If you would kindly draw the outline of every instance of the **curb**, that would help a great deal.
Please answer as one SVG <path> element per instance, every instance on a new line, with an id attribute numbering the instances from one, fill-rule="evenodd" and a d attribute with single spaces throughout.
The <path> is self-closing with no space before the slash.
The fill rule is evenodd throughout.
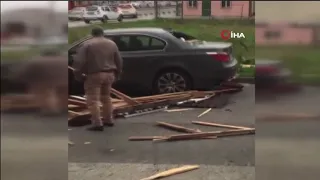
<path id="1" fill-rule="evenodd" d="M 254 84 L 255 84 L 255 78 L 253 77 L 241 77 L 234 79 L 233 82 L 241 83 Z"/>

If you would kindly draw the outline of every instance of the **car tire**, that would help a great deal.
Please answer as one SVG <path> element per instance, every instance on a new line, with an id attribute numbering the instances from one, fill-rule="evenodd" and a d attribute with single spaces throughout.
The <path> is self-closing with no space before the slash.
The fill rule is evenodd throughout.
<path id="1" fill-rule="evenodd" d="M 83 21 L 87 24 L 90 24 L 90 20 L 85 20 Z"/>
<path id="2" fill-rule="evenodd" d="M 170 93 L 187 91 L 192 89 L 192 79 L 189 74 L 181 70 L 175 69 L 171 70 L 168 70 L 162 71 L 155 76 L 153 83 L 153 93 L 157 94 Z M 162 86 L 162 88 L 160 84 L 164 84 Z M 175 83 L 176 84 L 171 84 L 171 83 Z"/>
<path id="3" fill-rule="evenodd" d="M 105 14 L 101 20 L 102 23 L 106 23 L 107 22 L 109 18 L 108 18 Z"/>
<path id="4" fill-rule="evenodd" d="M 117 20 L 118 22 L 122 22 L 123 20 L 123 16 L 121 15 L 120 14 Z"/>
<path id="5" fill-rule="evenodd" d="M 139 16 L 136 14 L 131 17 L 136 18 Z"/>

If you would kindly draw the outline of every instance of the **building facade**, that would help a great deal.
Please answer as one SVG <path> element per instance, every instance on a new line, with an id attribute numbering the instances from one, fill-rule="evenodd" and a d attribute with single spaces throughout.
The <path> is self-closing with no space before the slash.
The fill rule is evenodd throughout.
<path id="1" fill-rule="evenodd" d="M 255 3 L 255 1 L 242 1 L 222 0 L 218 1 L 204 0 L 201 1 L 197 0 L 191 0 L 187 1 L 183 1 L 183 16 L 208 17 L 211 16 L 219 18 L 237 18 L 250 17 L 254 15 Z"/>
<path id="2" fill-rule="evenodd" d="M 316 1 L 311 1 L 307 3 L 300 1 L 273 1 L 267 2 L 261 1 L 257 1 L 256 4 L 257 15 L 255 16 L 256 24 L 255 33 L 256 45 L 261 45 L 320 45 L 320 25 L 319 21 L 320 17 L 320 13 L 319 8 L 320 2 Z"/>
<path id="3" fill-rule="evenodd" d="M 87 6 L 92 4 L 92 1 L 88 1 L 76 0 L 71 0 L 73 1 L 68 1 L 68 10 L 70 10 L 74 8 L 75 7 L 80 7 Z"/>

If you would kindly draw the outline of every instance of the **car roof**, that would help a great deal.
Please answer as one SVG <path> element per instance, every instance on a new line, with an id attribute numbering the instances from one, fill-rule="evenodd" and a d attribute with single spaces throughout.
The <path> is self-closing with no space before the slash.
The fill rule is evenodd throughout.
<path id="1" fill-rule="evenodd" d="M 165 29 L 161 28 L 154 28 L 150 27 L 146 27 L 144 28 L 122 28 L 110 29 L 104 30 L 105 35 L 106 34 L 111 33 L 144 33 L 148 34 L 161 33 L 167 32 Z"/>

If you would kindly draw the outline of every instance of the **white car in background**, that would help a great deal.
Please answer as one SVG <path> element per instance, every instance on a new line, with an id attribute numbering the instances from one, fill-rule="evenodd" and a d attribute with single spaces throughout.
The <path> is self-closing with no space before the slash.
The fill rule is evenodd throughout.
<path id="1" fill-rule="evenodd" d="M 146 8 L 153 8 L 154 6 L 154 1 L 141 1 L 141 7 Z"/>
<path id="2" fill-rule="evenodd" d="M 163 7 L 167 7 L 171 6 L 171 2 L 169 1 L 158 1 L 158 6 Z"/>
<path id="3" fill-rule="evenodd" d="M 141 8 L 143 3 L 142 1 L 132 1 L 131 4 L 137 9 Z"/>
<path id="4" fill-rule="evenodd" d="M 137 18 L 138 16 L 136 8 L 130 3 L 125 3 L 127 4 L 120 4 L 117 6 L 117 10 L 119 14 L 120 13 L 123 17 L 128 17 Z"/>
<path id="5" fill-rule="evenodd" d="M 86 13 L 84 14 L 83 19 L 85 23 L 90 23 L 90 21 L 94 21 L 99 20 L 103 22 L 103 23 L 108 21 L 109 20 L 116 20 L 120 22 L 123 20 L 123 16 L 121 13 L 117 12 L 117 10 L 116 8 L 112 8 L 109 6 L 90 6 L 86 7 Z"/>
<path id="6" fill-rule="evenodd" d="M 85 15 L 86 9 L 85 7 L 76 7 L 72 9 L 68 12 L 68 16 L 69 20 L 82 20 L 84 13 Z"/>

